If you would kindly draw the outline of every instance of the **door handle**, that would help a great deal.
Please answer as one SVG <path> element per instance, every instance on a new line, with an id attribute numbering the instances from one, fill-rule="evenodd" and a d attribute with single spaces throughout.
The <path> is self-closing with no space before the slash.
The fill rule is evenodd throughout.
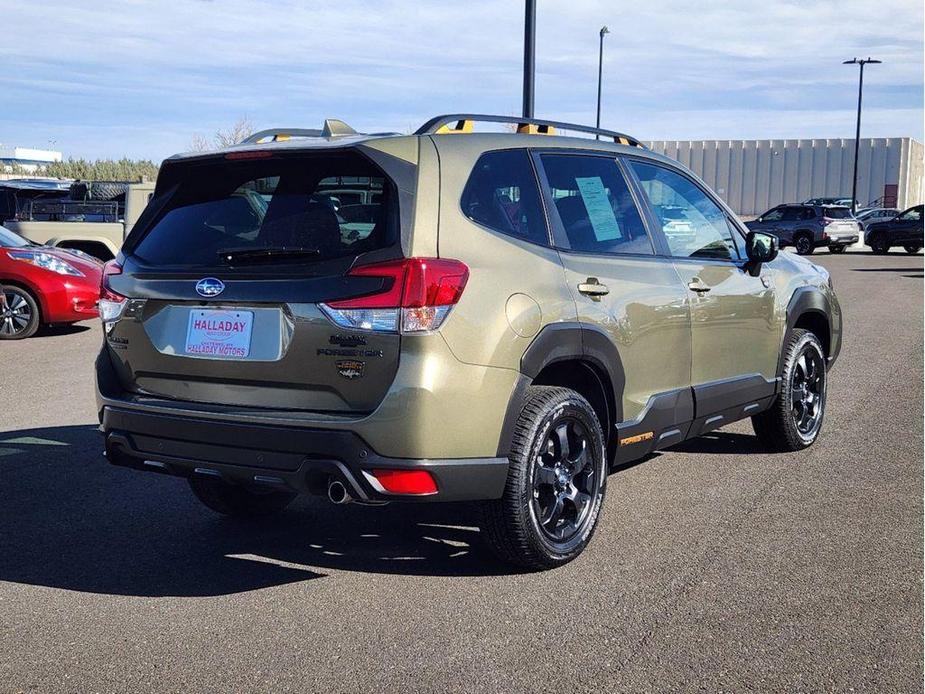
<path id="1" fill-rule="evenodd" d="M 585 282 L 578 284 L 577 288 L 579 292 L 594 299 L 599 299 L 599 297 L 609 294 L 609 288 L 605 285 L 600 283 L 596 277 L 588 277 Z"/>
<path id="2" fill-rule="evenodd" d="M 701 278 L 695 277 L 688 283 L 688 288 L 693 291 L 699 294 L 709 292 L 711 288 L 702 282 Z"/>

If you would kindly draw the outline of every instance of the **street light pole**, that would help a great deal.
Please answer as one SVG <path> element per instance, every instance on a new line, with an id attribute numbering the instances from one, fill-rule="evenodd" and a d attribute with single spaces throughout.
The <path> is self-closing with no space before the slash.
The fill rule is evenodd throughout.
<path id="1" fill-rule="evenodd" d="M 856 57 L 851 60 L 843 61 L 843 64 L 855 64 L 859 65 L 859 81 L 857 113 L 854 164 L 852 186 L 852 205 L 851 203 L 852 214 L 856 214 L 857 204 L 857 178 L 859 151 L 863 85 L 863 80 L 864 66 L 867 64 L 880 64 L 882 61 L 868 57 L 867 59 L 860 59 Z"/>
<path id="2" fill-rule="evenodd" d="M 531 119 L 534 115 L 535 56 L 536 0 L 525 0 L 525 18 L 523 80 L 523 105 L 522 114 L 525 119 Z"/>
<path id="3" fill-rule="evenodd" d="M 602 79 L 603 45 L 604 35 L 610 32 L 606 25 L 600 29 L 599 60 L 597 98 L 596 127 L 600 129 L 601 111 Z M 599 135 L 596 135 L 596 139 L 599 139 Z"/>

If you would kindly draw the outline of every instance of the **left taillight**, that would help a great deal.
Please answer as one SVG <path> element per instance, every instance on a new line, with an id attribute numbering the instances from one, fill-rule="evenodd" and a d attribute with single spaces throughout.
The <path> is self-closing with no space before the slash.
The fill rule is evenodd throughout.
<path id="1" fill-rule="evenodd" d="M 439 258 L 410 258 L 356 267 L 347 274 L 351 277 L 376 277 L 385 280 L 380 291 L 354 298 L 329 302 L 320 304 L 321 309 L 336 324 L 345 328 L 383 332 L 419 333 L 438 329 L 461 296 L 468 280 L 468 268 L 462 261 Z"/>
<path id="2" fill-rule="evenodd" d="M 101 320 L 105 324 L 110 324 L 119 320 L 127 302 L 127 298 L 113 291 L 109 285 L 109 278 L 122 273 L 122 267 L 114 259 L 104 264 L 102 272 L 98 309 Z"/>

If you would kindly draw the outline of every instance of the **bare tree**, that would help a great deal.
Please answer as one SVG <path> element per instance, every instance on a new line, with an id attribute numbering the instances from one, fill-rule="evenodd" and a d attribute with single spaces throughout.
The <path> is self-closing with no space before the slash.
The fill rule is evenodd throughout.
<path id="1" fill-rule="evenodd" d="M 222 148 L 241 143 L 255 132 L 255 128 L 248 118 L 244 116 L 227 129 L 221 129 L 215 132 L 211 142 L 205 137 L 198 133 L 194 134 L 190 143 L 190 150 L 200 152 L 212 149 Z"/>
<path id="2" fill-rule="evenodd" d="M 192 138 L 189 147 L 191 151 L 202 152 L 209 149 L 210 145 L 207 139 L 199 133 L 195 133 Z"/>
<path id="3" fill-rule="evenodd" d="M 226 130 L 220 130 L 215 133 L 214 141 L 218 147 L 225 147 L 241 143 L 255 132 L 255 128 L 248 118 L 245 116 L 238 120 L 235 124 Z"/>

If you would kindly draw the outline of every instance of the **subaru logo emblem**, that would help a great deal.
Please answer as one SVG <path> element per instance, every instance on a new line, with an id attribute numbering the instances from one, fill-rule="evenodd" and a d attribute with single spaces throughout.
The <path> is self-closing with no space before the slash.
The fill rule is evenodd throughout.
<path id="1" fill-rule="evenodd" d="M 200 280 L 196 285 L 196 289 L 197 293 L 204 297 L 213 297 L 218 295 L 224 291 L 225 287 L 224 283 L 220 279 L 208 277 Z"/>

